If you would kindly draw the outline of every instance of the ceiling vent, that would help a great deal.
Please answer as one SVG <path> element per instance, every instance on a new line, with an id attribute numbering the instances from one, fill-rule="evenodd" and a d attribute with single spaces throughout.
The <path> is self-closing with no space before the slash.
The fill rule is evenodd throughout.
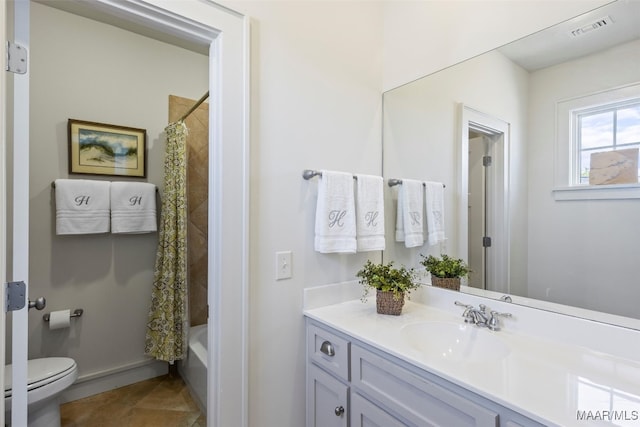
<path id="1" fill-rule="evenodd" d="M 570 31 L 569 34 L 572 37 L 577 37 L 582 36 L 593 31 L 604 28 L 608 26 L 613 25 L 614 22 L 610 16 L 606 16 L 596 20 L 592 22 Z"/>

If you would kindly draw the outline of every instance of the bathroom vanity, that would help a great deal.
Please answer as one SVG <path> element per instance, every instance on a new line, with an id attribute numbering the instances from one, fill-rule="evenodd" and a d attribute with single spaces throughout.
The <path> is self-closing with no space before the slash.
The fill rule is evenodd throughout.
<path id="1" fill-rule="evenodd" d="M 406 302 L 402 316 L 377 315 L 374 300 L 367 303 L 353 300 L 305 310 L 307 346 L 307 427 L 482 426 L 548 426 L 629 425 L 640 422 L 640 363 L 636 360 L 575 345 L 574 338 L 563 341 L 555 340 L 552 332 L 549 339 L 506 325 L 523 318 L 522 307 L 514 306 L 515 318 L 501 320 L 503 328 L 496 332 L 463 322 L 463 308 L 455 306 L 448 298 L 457 298 L 465 302 L 478 303 L 471 296 L 445 292 L 445 300 L 435 306 Z M 597 337 L 601 325 L 593 323 L 590 328 Z M 539 312 L 543 326 L 551 313 Z M 573 329 L 574 337 L 583 333 Z"/>
<path id="2" fill-rule="evenodd" d="M 307 393 L 307 426 L 395 427 L 412 426 L 541 426 L 543 425 L 466 389 L 443 379 L 402 359 L 335 330 L 313 320 L 308 320 L 307 327 L 308 364 Z"/>

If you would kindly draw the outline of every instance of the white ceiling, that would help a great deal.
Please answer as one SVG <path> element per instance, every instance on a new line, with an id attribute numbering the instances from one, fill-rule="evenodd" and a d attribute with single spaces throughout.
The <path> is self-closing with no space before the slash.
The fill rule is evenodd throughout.
<path id="1" fill-rule="evenodd" d="M 498 49 L 502 53 L 527 70 L 532 71 L 586 55 L 626 42 L 640 38 L 640 0 L 618 0 L 597 9 L 515 41 Z M 209 47 L 207 43 L 185 34 L 168 34 L 144 22 L 136 21 L 104 12 L 97 7 L 87 7 L 82 0 L 53 1 L 49 0 L 33 0 L 40 3 L 111 25 L 206 55 Z M 577 37 L 571 37 L 571 31 L 608 16 L 614 23 Z"/>
<path id="2" fill-rule="evenodd" d="M 506 45 L 497 50 L 527 70 L 532 71 L 590 54 L 623 43 L 640 38 L 640 0 L 619 0 L 589 12 Z M 611 18 L 612 23 L 586 33 L 577 37 L 572 36 L 571 32 L 576 29 L 581 28 L 607 16 Z M 640 51 L 637 57 L 640 61 Z"/>

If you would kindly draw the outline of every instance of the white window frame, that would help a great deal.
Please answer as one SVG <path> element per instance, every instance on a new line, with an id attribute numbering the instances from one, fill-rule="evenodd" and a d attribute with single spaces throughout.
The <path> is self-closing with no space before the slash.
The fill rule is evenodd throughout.
<path id="1" fill-rule="evenodd" d="M 572 163 L 574 166 L 572 173 L 572 181 L 571 185 L 585 185 L 581 180 L 582 166 L 581 162 L 582 152 L 587 151 L 597 152 L 600 148 L 585 149 L 582 147 L 580 135 L 582 129 L 580 117 L 612 112 L 615 117 L 619 111 L 628 107 L 640 105 L 640 97 L 617 102 L 600 105 L 584 109 L 580 109 L 572 111 L 571 116 L 572 126 L 574 130 L 572 134 L 572 151 L 573 159 Z M 613 140 L 611 145 L 601 147 L 601 148 L 622 149 L 629 145 L 639 145 L 640 139 L 632 143 L 627 143 L 621 144 L 616 142 L 617 138 L 617 129 L 614 122 Z"/>
<path id="2" fill-rule="evenodd" d="M 631 199 L 640 198 L 640 184 L 626 184 L 596 185 L 580 184 L 578 178 L 578 151 L 575 122 L 574 118 L 576 114 L 592 110 L 607 109 L 603 106 L 613 107 L 630 103 L 634 100 L 640 99 L 640 82 L 608 90 L 559 101 L 556 104 L 556 142 L 554 187 L 553 192 L 555 200 Z"/>

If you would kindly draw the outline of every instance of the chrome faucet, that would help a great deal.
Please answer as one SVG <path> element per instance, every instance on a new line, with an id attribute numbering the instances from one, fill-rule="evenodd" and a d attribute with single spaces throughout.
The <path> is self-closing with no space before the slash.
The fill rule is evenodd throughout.
<path id="1" fill-rule="evenodd" d="M 487 314 L 487 306 L 481 303 L 477 309 L 471 305 L 465 304 L 455 300 L 454 305 L 465 307 L 465 310 L 462 315 L 464 319 L 465 323 L 471 323 L 479 327 L 486 327 L 493 331 L 497 331 L 500 330 L 499 317 L 511 317 L 511 313 L 502 313 L 495 311 L 491 311 Z"/>
<path id="2" fill-rule="evenodd" d="M 508 295 L 504 295 L 499 299 L 502 301 L 511 303 L 512 302 L 512 298 Z"/>
<path id="3" fill-rule="evenodd" d="M 465 323 L 473 323 L 478 326 L 487 326 L 489 319 L 486 312 L 486 305 L 480 303 L 479 310 L 474 308 L 470 309 L 468 315 L 465 319 Z"/>

